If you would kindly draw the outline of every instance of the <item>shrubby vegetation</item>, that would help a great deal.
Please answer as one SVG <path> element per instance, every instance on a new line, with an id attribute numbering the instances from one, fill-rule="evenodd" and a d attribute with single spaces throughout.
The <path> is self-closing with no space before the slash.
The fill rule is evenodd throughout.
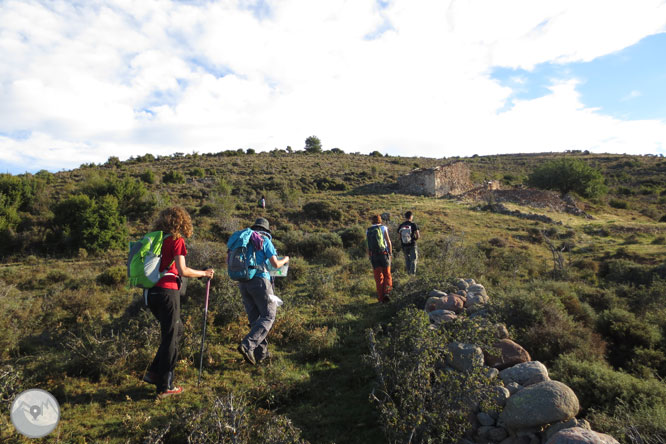
<path id="1" fill-rule="evenodd" d="M 600 171 L 589 166 L 581 159 L 566 157 L 555 160 L 549 161 L 535 169 L 528 177 L 528 183 L 533 186 L 541 188 L 558 190 L 563 194 L 574 192 L 585 197 L 595 197 L 604 194 L 606 190 L 603 177 Z"/>

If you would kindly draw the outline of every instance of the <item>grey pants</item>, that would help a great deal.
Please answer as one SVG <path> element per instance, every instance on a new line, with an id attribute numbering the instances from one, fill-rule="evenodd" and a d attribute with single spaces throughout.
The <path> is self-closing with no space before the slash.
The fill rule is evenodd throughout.
<path id="1" fill-rule="evenodd" d="M 412 275 L 416 274 L 416 267 L 418 260 L 418 252 L 416 244 L 412 244 L 414 245 L 402 246 L 405 256 L 405 258 L 407 273 Z"/>
<path id="2" fill-rule="evenodd" d="M 273 291 L 270 281 L 267 279 L 255 277 L 249 281 L 239 283 L 242 299 L 248 318 L 250 325 L 250 332 L 243 338 L 242 343 L 255 357 L 259 361 L 266 357 L 268 353 L 267 346 L 267 337 L 275 320 L 277 307 L 275 303 L 271 302 L 269 296 Z"/>

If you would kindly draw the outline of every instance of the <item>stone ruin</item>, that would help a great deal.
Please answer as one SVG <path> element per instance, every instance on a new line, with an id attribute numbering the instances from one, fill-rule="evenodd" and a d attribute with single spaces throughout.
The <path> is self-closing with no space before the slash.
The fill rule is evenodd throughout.
<path id="1" fill-rule="evenodd" d="M 452 343 L 448 344 L 450 356 L 445 365 L 453 371 L 466 372 L 481 367 L 493 382 L 489 389 L 500 411 L 483 411 L 479 402 L 469 413 L 470 431 L 460 444 L 618 444 L 617 440 L 608 435 L 592 431 L 587 421 L 575 418 L 580 409 L 579 401 L 573 390 L 561 382 L 550 379 L 547 368 L 540 362 L 532 360 L 528 351 L 510 339 L 505 325 L 497 324 L 496 341 L 491 350 L 485 350 L 474 344 Z M 484 287 L 471 279 L 458 279 L 456 292 L 450 294 L 437 290 L 431 291 L 424 307 L 433 326 L 451 321 L 459 316 L 485 316 L 489 297 Z"/>
<path id="2" fill-rule="evenodd" d="M 400 191 L 409 194 L 424 195 L 429 196 L 440 197 L 448 195 L 458 195 L 470 190 L 474 187 L 470 180 L 470 169 L 462 162 L 456 162 L 427 169 L 415 169 L 407 175 L 398 178 L 398 184 Z"/>

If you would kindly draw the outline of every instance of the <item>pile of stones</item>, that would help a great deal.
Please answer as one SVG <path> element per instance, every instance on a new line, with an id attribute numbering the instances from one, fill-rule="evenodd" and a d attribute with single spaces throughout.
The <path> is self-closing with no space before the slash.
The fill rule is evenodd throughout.
<path id="1" fill-rule="evenodd" d="M 591 431 L 588 421 L 576 419 L 580 408 L 578 398 L 571 388 L 561 382 L 550 379 L 547 368 L 540 362 L 532 360 L 528 351 L 510 339 L 507 328 L 501 324 L 496 326 L 496 340 L 491 350 L 485 350 L 474 344 L 452 343 L 447 345 L 450 355 L 446 365 L 455 371 L 468 372 L 481 367 L 493 384 L 491 396 L 499 410 L 483 411 L 480 403 L 475 404 L 474 411 L 470 415 L 471 431 L 462 444 L 480 443 L 525 444 L 572 444 L 577 443 L 618 444 L 612 436 Z M 434 325 L 450 322 L 460 316 L 485 316 L 489 297 L 484 286 L 471 279 L 458 279 L 456 292 L 448 294 L 438 290 L 431 291 L 425 305 L 425 310 Z"/>

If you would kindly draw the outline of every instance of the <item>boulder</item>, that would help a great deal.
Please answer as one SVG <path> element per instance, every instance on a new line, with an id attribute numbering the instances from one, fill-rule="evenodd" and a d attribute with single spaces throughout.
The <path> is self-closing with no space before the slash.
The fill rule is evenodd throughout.
<path id="1" fill-rule="evenodd" d="M 567 421 L 560 422 L 552 424 L 545 430 L 544 441 L 548 441 L 551 437 L 560 431 L 569 428 L 579 427 L 584 429 L 591 430 L 590 424 L 586 420 L 573 418 Z"/>
<path id="2" fill-rule="evenodd" d="M 493 381 L 499 377 L 499 372 L 496 368 L 492 368 L 488 367 L 485 370 L 485 374 L 489 381 Z"/>
<path id="3" fill-rule="evenodd" d="M 473 311 L 481 308 L 488 303 L 489 299 L 487 295 L 476 293 L 468 293 L 465 301 L 464 305 L 468 310 Z"/>
<path id="4" fill-rule="evenodd" d="M 488 438 L 490 441 L 495 442 L 500 442 L 507 438 L 508 434 L 507 430 L 502 427 L 493 427 L 487 434 Z"/>
<path id="5" fill-rule="evenodd" d="M 500 407 L 504 407 L 511 394 L 507 388 L 500 386 L 492 386 L 484 389 L 484 393 L 488 394 L 488 400 L 493 403 Z"/>
<path id="6" fill-rule="evenodd" d="M 469 286 L 469 285 L 466 281 L 462 279 L 458 279 L 456 282 L 456 287 L 460 290 L 466 290 Z"/>
<path id="7" fill-rule="evenodd" d="M 523 386 L 526 386 L 550 380 L 547 368 L 541 363 L 537 361 L 531 361 L 519 364 L 500 371 L 500 377 L 506 386 L 513 382 Z"/>
<path id="8" fill-rule="evenodd" d="M 497 339 L 509 339 L 509 333 L 507 328 L 506 325 L 502 324 L 503 323 L 500 323 L 496 324 L 496 335 Z"/>
<path id="9" fill-rule="evenodd" d="M 596 432 L 580 427 L 574 427 L 562 430 L 558 432 L 549 439 L 545 444 L 618 444 L 618 441 L 609 435 Z"/>
<path id="10" fill-rule="evenodd" d="M 491 417 L 488 413 L 483 412 L 479 412 L 477 415 L 477 419 L 480 425 L 483 426 L 493 426 L 495 423 L 495 419 Z"/>
<path id="11" fill-rule="evenodd" d="M 451 367 L 461 372 L 467 372 L 477 367 L 481 367 L 483 364 L 483 351 L 477 346 L 455 342 L 448 345 L 448 350 L 451 354 L 447 359 L 447 364 Z"/>
<path id="12" fill-rule="evenodd" d="M 494 348 L 484 353 L 486 365 L 502 370 L 520 363 L 531 361 L 530 354 L 520 345 L 509 339 L 502 339 L 494 343 Z"/>
<path id="13" fill-rule="evenodd" d="M 464 299 L 466 299 L 467 293 L 465 290 L 458 290 L 456 293 Z"/>
<path id="14" fill-rule="evenodd" d="M 462 312 L 465 302 L 459 295 L 451 294 L 447 294 L 438 290 L 434 290 L 429 293 L 429 297 L 426 303 L 425 308 L 426 312 L 437 310 L 448 310 L 457 313 Z"/>
<path id="15" fill-rule="evenodd" d="M 463 280 L 468 284 L 468 286 L 476 284 L 476 281 L 475 280 L 470 278 L 467 278 Z"/>
<path id="16" fill-rule="evenodd" d="M 523 388 L 524 387 L 515 382 L 511 382 L 511 383 L 505 385 L 505 386 L 510 393 L 511 396 Z"/>
<path id="17" fill-rule="evenodd" d="M 485 296 L 487 296 L 487 294 L 486 290 L 484 286 L 480 284 L 471 284 L 466 290 L 468 294 L 481 294 Z"/>
<path id="18" fill-rule="evenodd" d="M 537 427 L 557 422 L 566 421 L 574 417 L 579 412 L 579 402 L 574 392 L 567 386 L 561 382 L 549 380 L 526 387 L 509 398 L 504 409 L 500 415 L 499 421 L 511 430 L 515 431 Z"/>
<path id="19" fill-rule="evenodd" d="M 457 318 L 457 316 L 454 312 L 446 310 L 435 310 L 428 313 L 430 321 L 436 324 L 445 323 L 453 320 Z"/>

